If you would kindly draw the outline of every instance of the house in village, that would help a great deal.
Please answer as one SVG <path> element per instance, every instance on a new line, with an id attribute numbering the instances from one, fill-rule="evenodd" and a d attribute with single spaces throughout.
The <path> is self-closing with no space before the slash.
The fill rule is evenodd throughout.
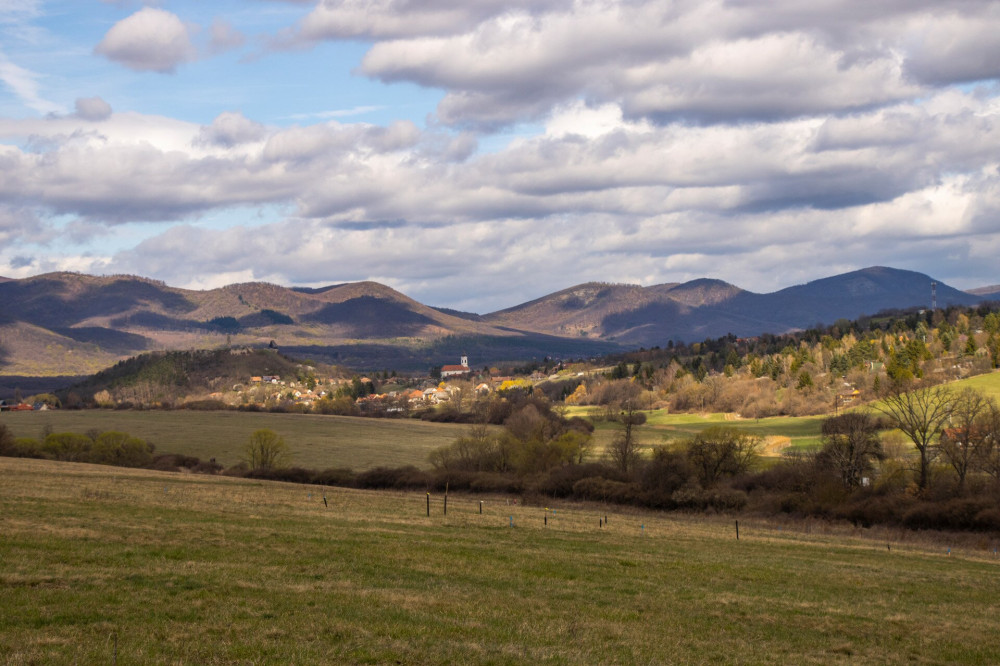
<path id="1" fill-rule="evenodd" d="M 424 392 L 418 389 L 412 389 L 407 391 L 402 392 L 401 397 L 406 400 L 410 405 L 417 405 L 424 402 Z"/>

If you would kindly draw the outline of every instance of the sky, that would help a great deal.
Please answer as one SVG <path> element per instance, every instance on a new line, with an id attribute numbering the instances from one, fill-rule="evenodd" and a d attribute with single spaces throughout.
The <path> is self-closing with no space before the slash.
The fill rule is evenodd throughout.
<path id="1" fill-rule="evenodd" d="M 0 277 L 21 278 L 59 270 L 148 276 L 178 287 L 204 289 L 250 280 L 311 287 L 361 280 L 377 280 L 427 304 L 483 313 L 506 308 L 585 281 L 655 284 L 713 277 L 762 293 L 874 265 L 917 270 L 960 289 L 1000 284 L 1000 0 L 422 0 L 0 0 Z"/>

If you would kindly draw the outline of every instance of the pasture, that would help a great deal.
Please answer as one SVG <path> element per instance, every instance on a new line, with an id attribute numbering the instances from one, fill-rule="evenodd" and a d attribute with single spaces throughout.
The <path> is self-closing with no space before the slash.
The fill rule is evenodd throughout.
<path id="1" fill-rule="evenodd" d="M 737 541 L 732 518 L 617 512 L 598 505 L 508 506 L 503 499 L 453 496 L 445 517 L 441 497 L 434 497 L 429 518 L 424 494 L 394 494 L 29 460 L 0 458 L 0 663 L 234 663 L 279 664 L 302 663 L 483 664 L 672 663 L 877 664 L 998 663 L 1000 646 L 995 639 L 995 606 L 1000 580 L 994 541 L 972 536 L 967 544 L 913 540 L 919 536 L 849 532 L 820 524 L 783 527 L 743 520 Z"/>
<path id="2" fill-rule="evenodd" d="M 292 453 L 292 464 L 313 469 L 348 467 L 360 471 L 379 466 L 413 465 L 425 468 L 430 451 L 455 439 L 467 430 L 467 426 L 431 423 L 407 419 L 376 419 L 334 416 L 221 411 L 217 412 L 197 411 L 58 410 L 42 412 L 6 412 L 0 415 L 0 423 L 6 424 L 17 437 L 32 437 L 42 439 L 42 431 L 86 433 L 90 429 L 123 431 L 153 443 L 157 451 L 196 456 L 204 460 L 214 458 L 226 467 L 241 462 L 252 431 L 264 428 L 272 429 L 284 438 Z"/>
<path id="3" fill-rule="evenodd" d="M 719 413 L 705 414 L 671 413 L 665 410 L 647 411 L 647 422 L 635 431 L 640 442 L 645 446 L 668 445 L 691 437 L 712 426 L 732 426 L 769 438 L 782 438 L 792 449 L 804 449 L 819 448 L 822 422 L 827 416 L 791 417 L 777 417 L 757 419 L 745 419 Z M 620 428 L 619 424 L 595 418 L 595 452 L 603 451 L 611 442 Z M 574 407 L 567 410 L 569 416 L 599 417 L 603 416 L 603 409 L 594 407 Z M 771 451 L 772 456 L 779 451 Z"/>
<path id="4" fill-rule="evenodd" d="M 985 395 L 994 399 L 1000 402 L 1000 371 L 996 371 L 985 374 L 978 375 L 965 379 L 954 382 L 951 385 L 954 389 L 959 390 L 966 388 L 971 388 L 981 392 Z"/>

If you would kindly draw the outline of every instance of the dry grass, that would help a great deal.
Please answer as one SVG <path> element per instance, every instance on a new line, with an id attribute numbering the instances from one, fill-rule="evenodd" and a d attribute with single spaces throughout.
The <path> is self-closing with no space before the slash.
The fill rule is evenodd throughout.
<path id="1" fill-rule="evenodd" d="M 235 464 L 242 459 L 251 434 L 257 429 L 266 428 L 273 430 L 283 437 L 291 450 L 293 465 L 317 469 L 349 467 L 359 471 L 379 466 L 414 465 L 427 468 L 427 455 L 435 448 L 450 443 L 467 431 L 468 426 L 431 423 L 407 419 L 373 419 L 332 416 L 241 412 L 63 410 L 46 412 L 3 413 L 0 418 L 18 437 L 39 437 L 44 428 L 49 427 L 55 432 L 86 432 L 91 429 L 124 431 L 155 444 L 157 451 L 197 456 L 205 461 L 211 458 L 226 466 Z"/>
<path id="2" fill-rule="evenodd" d="M 371 492 L 0 458 L 0 663 L 110 663 L 116 634 L 120 663 L 492 663 L 994 663 L 1000 660 L 993 609 L 1000 586 L 1000 567 L 986 543 L 955 544 L 949 557 L 943 543 L 914 540 L 886 545 L 887 533 L 848 532 L 818 523 L 791 525 L 741 521 L 741 540 L 735 540 L 733 519 L 607 511 L 599 505 L 527 506 L 486 498 L 453 496 L 444 517 L 442 497 L 432 497 L 432 516 L 426 517 L 426 495 Z"/>

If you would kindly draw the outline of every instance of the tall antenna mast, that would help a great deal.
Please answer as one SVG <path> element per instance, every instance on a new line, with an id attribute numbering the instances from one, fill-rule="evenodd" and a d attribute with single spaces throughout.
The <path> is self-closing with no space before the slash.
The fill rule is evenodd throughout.
<path id="1" fill-rule="evenodd" d="M 932 298 L 931 309 L 936 311 L 937 307 L 937 303 L 936 292 L 937 283 L 932 281 L 931 286 L 931 294 Z"/>

